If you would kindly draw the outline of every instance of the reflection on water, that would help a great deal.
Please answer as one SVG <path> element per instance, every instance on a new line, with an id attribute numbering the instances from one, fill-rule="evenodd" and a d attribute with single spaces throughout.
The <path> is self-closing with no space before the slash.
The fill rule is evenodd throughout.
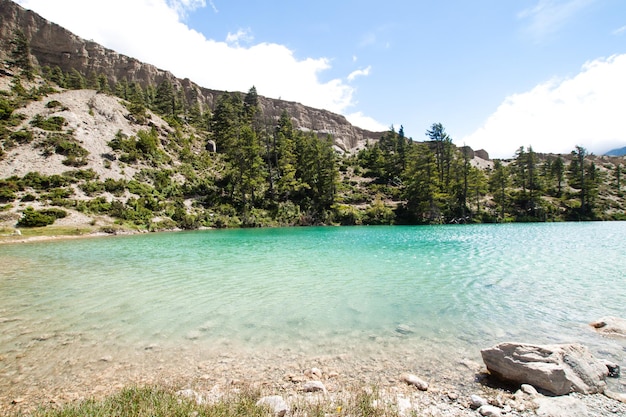
<path id="1" fill-rule="evenodd" d="M 309 228 L 212 231 L 158 234 L 0 246 L 0 380 L 10 384 L 33 378 L 56 385 L 75 368 L 91 370 L 94 378 L 113 377 L 102 370 L 116 362 L 115 372 L 136 375 L 169 363 L 181 367 L 226 354 L 245 360 L 286 361 L 313 355 L 356 362 L 376 357 L 388 367 L 409 357 L 412 368 L 453 367 L 458 357 L 479 361 L 479 349 L 504 340 L 544 343 L 582 342 L 604 357 L 623 364 L 624 342 L 598 337 L 586 324 L 605 315 L 625 316 L 626 289 L 626 222 L 602 223 L 404 227 Z"/>

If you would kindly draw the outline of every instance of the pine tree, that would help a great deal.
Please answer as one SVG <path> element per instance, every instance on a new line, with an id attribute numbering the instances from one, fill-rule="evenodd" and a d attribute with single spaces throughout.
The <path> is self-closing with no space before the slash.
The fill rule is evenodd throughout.
<path id="1" fill-rule="evenodd" d="M 10 43 L 11 43 L 12 49 L 10 53 L 10 59 L 9 63 L 21 69 L 21 74 L 29 80 L 32 80 L 34 76 L 34 71 L 30 56 L 30 47 L 29 42 L 24 33 L 20 30 L 16 30 L 13 38 Z"/>

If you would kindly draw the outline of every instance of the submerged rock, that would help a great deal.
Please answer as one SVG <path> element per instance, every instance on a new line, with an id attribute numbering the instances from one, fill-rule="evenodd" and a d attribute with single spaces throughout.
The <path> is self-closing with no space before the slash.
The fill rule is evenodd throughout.
<path id="1" fill-rule="evenodd" d="M 589 324 L 599 333 L 610 336 L 615 336 L 626 337 L 626 319 L 608 316 L 596 321 Z"/>
<path id="2" fill-rule="evenodd" d="M 401 324 L 396 327 L 395 331 L 400 334 L 406 335 L 414 333 L 414 331 L 408 325 L 404 324 Z"/>
<path id="3" fill-rule="evenodd" d="M 481 351 L 483 359 L 490 373 L 501 379 L 521 384 L 529 384 L 556 395 L 564 395 L 574 392 L 589 394 L 603 392 L 606 386 L 605 380 L 608 375 L 608 369 L 603 362 L 593 357 L 586 347 L 578 344 L 552 345 L 539 345 L 512 343 L 502 343 L 493 347 Z"/>

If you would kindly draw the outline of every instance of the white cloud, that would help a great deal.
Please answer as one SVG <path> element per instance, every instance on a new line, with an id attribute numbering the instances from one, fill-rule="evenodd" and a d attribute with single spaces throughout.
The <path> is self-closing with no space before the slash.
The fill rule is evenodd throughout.
<path id="1" fill-rule="evenodd" d="M 34 10 L 45 18 L 59 24 L 83 38 L 90 39 L 121 53 L 170 71 L 178 77 L 190 79 L 204 87 L 222 90 L 246 92 L 253 84 L 261 95 L 293 101 L 343 114 L 355 104 L 353 100 L 354 89 L 339 78 L 322 82 L 318 74 L 330 68 L 330 61 L 324 57 L 299 59 L 285 46 L 272 43 L 260 43 L 241 46 L 238 41 L 250 40 L 250 30 L 239 31 L 235 34 L 228 34 L 227 42 L 208 39 L 182 22 L 187 12 L 199 7 L 206 7 L 206 0 L 109 0 L 94 13 L 94 2 L 79 0 L 16 0 L 24 7 Z M 213 2 L 209 1 L 213 11 L 218 12 Z"/>
<path id="2" fill-rule="evenodd" d="M 619 28 L 614 30 L 612 33 L 614 35 L 620 35 L 626 32 L 626 26 L 623 26 Z"/>
<path id="3" fill-rule="evenodd" d="M 626 84 L 623 77 L 626 72 L 626 54 L 612 56 L 607 59 L 599 59 L 586 63 L 579 74 L 572 78 L 557 80 L 552 80 L 537 86 L 530 91 L 508 97 L 486 121 L 482 127 L 460 141 L 476 149 L 486 149 L 493 158 L 510 158 L 520 146 L 531 146 L 537 152 L 569 153 L 577 144 L 586 147 L 588 151 L 600 154 L 612 148 L 626 145 L 626 118 L 623 113 L 626 106 Z"/>
<path id="4" fill-rule="evenodd" d="M 389 130 L 389 126 L 384 125 L 372 118 L 364 115 L 362 112 L 355 112 L 350 114 L 345 115 L 346 119 L 352 124 L 361 128 L 375 132 L 383 132 Z"/>
<path id="5" fill-rule="evenodd" d="M 354 81 L 354 79 L 360 76 L 368 76 L 371 70 L 371 66 L 369 66 L 364 69 L 360 69 L 354 71 L 348 75 L 347 80 L 350 82 Z"/>
<path id="6" fill-rule="evenodd" d="M 181 16 L 185 16 L 188 11 L 192 11 L 198 8 L 201 8 L 206 6 L 205 0 L 167 0 L 167 4 L 173 9 Z"/>
<path id="7" fill-rule="evenodd" d="M 572 18 L 579 12 L 597 0 L 539 0 L 535 6 L 524 10 L 518 14 L 518 18 L 528 21 L 525 30 L 534 41 L 539 42 L 543 41 L 546 37 L 557 32 Z"/>
<path id="8" fill-rule="evenodd" d="M 242 41 L 245 43 L 251 43 L 254 38 L 252 34 L 250 28 L 246 29 L 240 29 L 235 33 L 233 34 L 229 32 L 226 38 L 226 42 L 231 45 L 238 46 L 240 41 Z"/>

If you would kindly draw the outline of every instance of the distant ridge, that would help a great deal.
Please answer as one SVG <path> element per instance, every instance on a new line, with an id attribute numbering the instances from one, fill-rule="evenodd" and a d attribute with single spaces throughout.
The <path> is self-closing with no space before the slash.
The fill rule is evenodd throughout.
<path id="1" fill-rule="evenodd" d="M 624 147 L 611 150 L 605 153 L 605 155 L 610 156 L 626 156 L 626 146 L 624 146 Z"/>

